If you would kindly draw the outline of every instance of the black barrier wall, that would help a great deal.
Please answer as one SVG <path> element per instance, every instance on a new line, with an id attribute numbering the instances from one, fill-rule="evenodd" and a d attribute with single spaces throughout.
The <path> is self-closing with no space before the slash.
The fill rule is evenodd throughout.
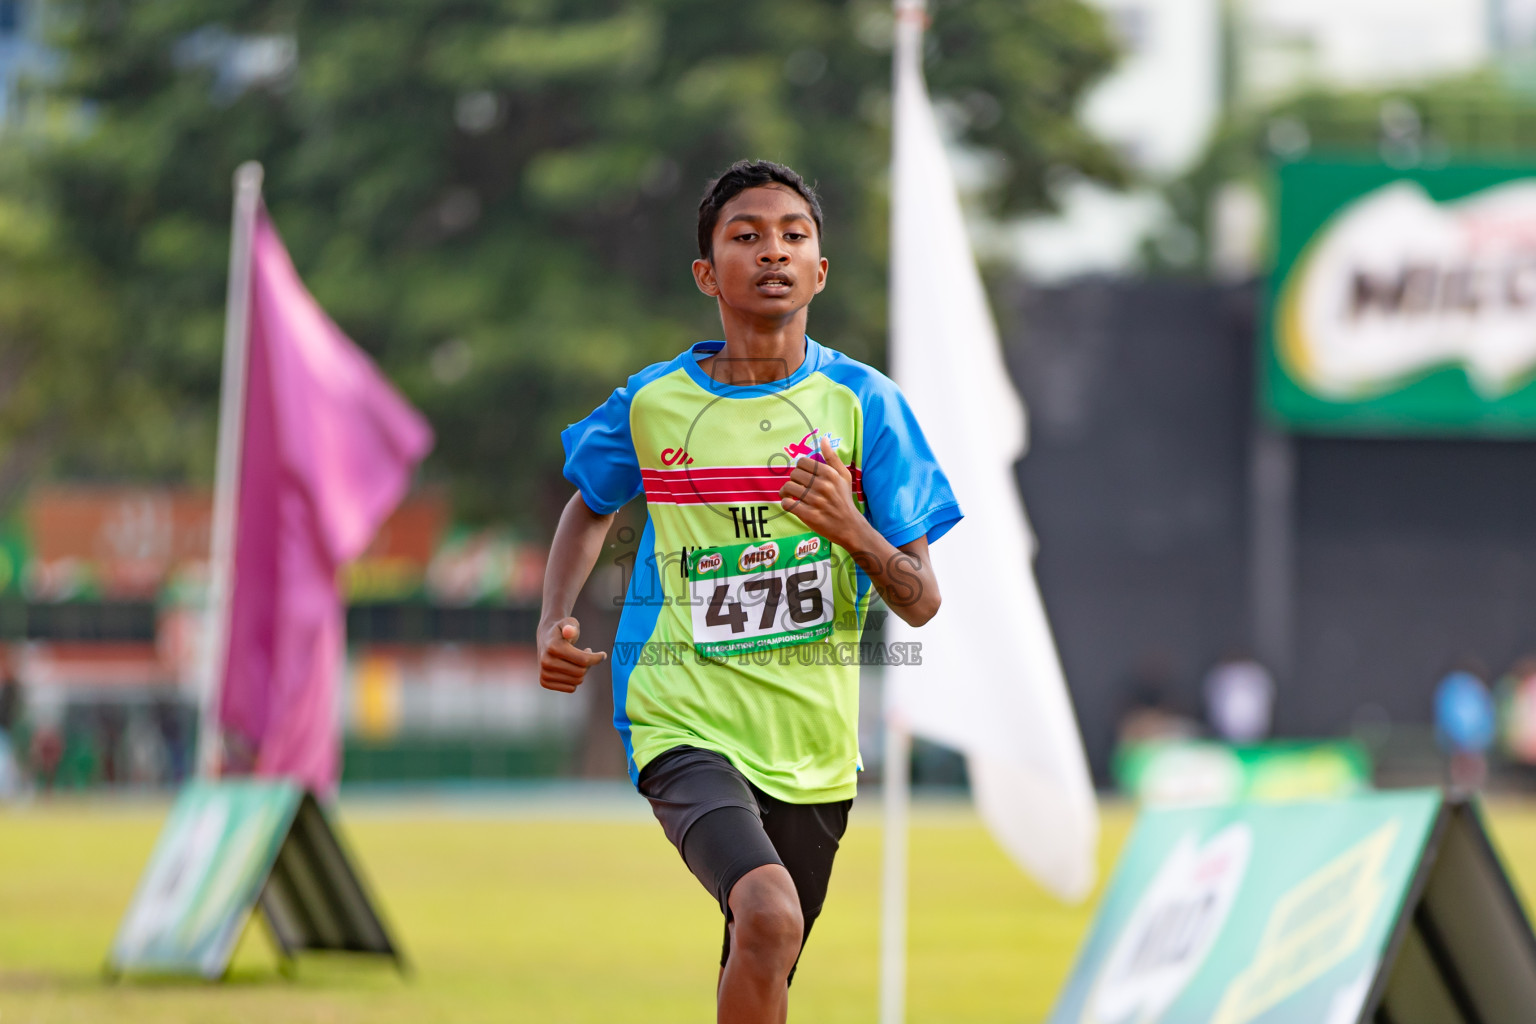
<path id="1" fill-rule="evenodd" d="M 1255 427 L 1254 356 L 1261 293 L 1258 286 L 1126 280 L 1082 282 L 1056 288 L 1019 288 L 1002 317 L 1009 365 L 1029 411 L 1030 449 L 1020 465 L 1021 489 L 1041 546 L 1036 568 L 1096 774 L 1104 779 L 1117 722 L 1137 691 L 1161 690 L 1170 709 L 1200 718 L 1200 677 L 1222 655 L 1266 647 L 1255 620 L 1255 507 L 1249 491 Z M 1294 475 L 1287 523 L 1289 620 L 1284 626 L 1275 725 L 1280 735 L 1341 736 L 1364 724 L 1428 724 L 1433 686 L 1460 658 L 1473 657 L 1495 676 L 1536 646 L 1536 443 L 1519 441 L 1302 438 L 1289 440 Z"/>

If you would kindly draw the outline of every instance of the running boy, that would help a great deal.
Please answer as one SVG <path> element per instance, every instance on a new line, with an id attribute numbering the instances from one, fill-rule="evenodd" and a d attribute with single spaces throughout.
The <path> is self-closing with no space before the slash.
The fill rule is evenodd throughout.
<path id="1" fill-rule="evenodd" d="M 717 300 L 725 340 L 699 342 L 672 360 L 642 369 L 587 418 L 564 431 L 565 476 L 576 486 L 551 545 L 537 642 L 542 686 L 571 693 L 606 654 L 576 647 L 580 630 L 570 611 L 600 552 L 615 511 L 643 492 L 649 514 L 628 584 L 612 669 L 615 725 L 624 741 L 630 774 L 689 868 L 718 901 L 727 921 L 716 1003 L 721 1024 L 778 1024 L 787 1018 L 787 986 L 821 904 L 857 784 L 858 644 L 872 590 L 915 627 L 930 619 L 941 603 L 927 547 L 962 517 L 954 497 L 898 387 L 882 374 L 806 336 L 807 307 L 826 282 L 820 201 L 797 173 L 778 164 L 742 161 L 710 184 L 700 205 L 694 278 L 701 292 Z"/>

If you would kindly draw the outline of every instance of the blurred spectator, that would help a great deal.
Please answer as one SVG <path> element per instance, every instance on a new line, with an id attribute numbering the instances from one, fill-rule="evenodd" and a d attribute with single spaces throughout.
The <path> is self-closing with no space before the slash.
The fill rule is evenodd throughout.
<path id="1" fill-rule="evenodd" d="M 140 786 L 155 785 L 162 781 L 167 771 L 167 756 L 163 739 L 157 722 L 146 712 L 133 714 L 129 717 L 123 739 L 123 757 L 126 769 L 126 780 Z"/>
<path id="2" fill-rule="evenodd" d="M 188 777 L 191 753 L 179 706 L 172 700 L 161 698 L 156 701 L 154 708 L 154 717 L 159 730 L 165 754 L 166 781 L 173 785 L 179 785 Z"/>
<path id="3" fill-rule="evenodd" d="M 1127 705 L 1119 720 L 1116 737 L 1118 747 L 1154 741 L 1192 739 L 1200 734 L 1198 723 L 1173 709 L 1166 696 L 1175 678 L 1169 660 L 1158 652 L 1142 657 L 1126 684 Z"/>
<path id="4" fill-rule="evenodd" d="M 1236 744 L 1250 744 L 1265 739 L 1270 733 L 1275 689 L 1272 675 L 1264 666 L 1248 654 L 1239 652 L 1228 656 L 1214 665 L 1205 676 L 1203 690 L 1207 721 L 1216 736 L 1226 742 Z"/>
<path id="5" fill-rule="evenodd" d="M 0 656 L 0 732 L 11 734 L 20 720 L 22 709 L 22 693 L 20 684 L 10 669 L 9 663 Z"/>
<path id="6" fill-rule="evenodd" d="M 51 789 L 55 785 L 64 750 L 64 742 L 57 723 L 53 722 L 38 723 L 32 735 L 29 754 L 30 767 L 34 778 L 41 783 L 44 789 Z"/>
<path id="7" fill-rule="evenodd" d="M 0 800 L 8 800 L 13 798 L 20 792 L 22 780 L 14 750 L 14 746 L 8 734 L 0 731 Z"/>
<path id="8" fill-rule="evenodd" d="M 21 776 L 18 762 L 16 726 L 21 716 L 21 691 L 19 683 L 10 670 L 9 662 L 0 654 L 0 799 L 10 798 L 20 790 Z"/>
<path id="9" fill-rule="evenodd" d="M 55 780 L 56 786 L 62 788 L 82 789 L 98 785 L 105 781 L 103 773 L 104 752 L 101 748 L 101 733 L 95 729 L 83 730 L 73 730 L 65 729 L 62 739 L 62 752 L 59 758 Z"/>
<path id="10" fill-rule="evenodd" d="M 1526 656 L 1518 661 L 1498 682 L 1495 692 L 1502 752 L 1511 760 L 1525 764 L 1536 764 L 1536 657 Z"/>
<path id="11" fill-rule="evenodd" d="M 1461 789 L 1475 789 L 1485 781 L 1487 772 L 1487 752 L 1495 740 L 1495 712 L 1491 695 L 1476 666 L 1468 663 L 1448 673 L 1436 687 L 1434 695 L 1434 713 L 1437 741 L 1449 756 L 1450 784 Z"/>
<path id="12" fill-rule="evenodd" d="M 126 728 L 126 712 L 119 706 L 110 703 L 101 705 L 96 712 L 96 737 L 95 752 L 103 781 L 109 784 L 116 784 L 127 780 L 123 741 Z"/>

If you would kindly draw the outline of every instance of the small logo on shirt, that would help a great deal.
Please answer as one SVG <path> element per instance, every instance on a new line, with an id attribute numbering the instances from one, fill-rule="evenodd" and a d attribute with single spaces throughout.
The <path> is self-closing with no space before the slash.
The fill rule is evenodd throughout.
<path id="1" fill-rule="evenodd" d="M 818 535 L 801 540 L 796 547 L 795 554 L 796 560 L 801 560 L 818 553 L 821 546 L 821 539 Z"/>
<path id="2" fill-rule="evenodd" d="M 723 556 L 717 552 L 699 557 L 695 566 L 695 572 L 702 575 L 719 570 L 723 564 Z"/>
<path id="3" fill-rule="evenodd" d="M 824 461 L 820 453 L 820 442 L 824 439 L 828 440 L 832 448 L 839 448 L 842 437 L 833 438 L 821 433 L 818 428 L 814 428 L 804 435 L 800 441 L 790 445 L 785 446 L 784 451 L 792 460 L 802 457 L 808 457 L 820 461 Z"/>
<path id="4" fill-rule="evenodd" d="M 663 464 L 667 466 L 691 464 L 696 460 L 682 448 L 665 448 L 659 456 Z"/>
<path id="5" fill-rule="evenodd" d="M 777 543 L 771 541 L 765 544 L 754 547 L 749 546 L 742 551 L 738 560 L 739 571 L 746 572 L 771 565 L 778 559 L 779 551 Z"/>

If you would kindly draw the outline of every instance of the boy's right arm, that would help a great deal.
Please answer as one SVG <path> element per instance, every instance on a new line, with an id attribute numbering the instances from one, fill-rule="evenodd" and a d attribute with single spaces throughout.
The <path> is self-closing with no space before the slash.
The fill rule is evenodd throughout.
<path id="1" fill-rule="evenodd" d="M 607 653 L 577 648 L 574 643 L 580 636 L 579 622 L 570 614 L 576 599 L 596 563 L 614 515 L 594 513 L 577 492 L 569 501 L 562 514 L 551 546 L 545 574 L 542 610 L 536 638 L 540 671 L 540 682 L 543 687 L 569 693 L 581 684 L 588 668 L 606 659 Z"/>

